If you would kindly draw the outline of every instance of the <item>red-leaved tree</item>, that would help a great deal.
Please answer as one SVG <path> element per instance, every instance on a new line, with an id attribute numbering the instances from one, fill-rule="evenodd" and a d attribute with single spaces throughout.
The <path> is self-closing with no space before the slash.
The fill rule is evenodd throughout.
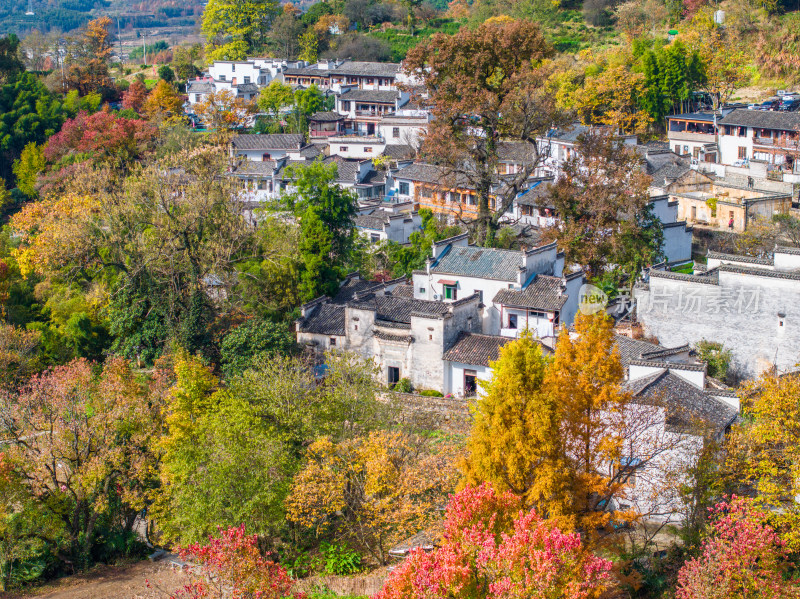
<path id="1" fill-rule="evenodd" d="M 74 119 L 67 120 L 60 131 L 49 139 L 44 149 L 45 158 L 52 163 L 56 163 L 71 154 L 86 153 L 97 163 L 107 160 L 123 163 L 127 160 L 138 158 L 156 138 L 157 130 L 153 124 L 143 120 L 120 117 L 110 112 L 104 110 L 91 115 L 81 111 Z"/>
<path id="2" fill-rule="evenodd" d="M 787 551 L 778 534 L 765 523 L 767 517 L 749 499 L 733 497 L 730 502 L 721 502 L 711 509 L 711 521 L 709 535 L 702 543 L 702 554 L 697 558 L 687 561 L 679 572 L 677 595 L 678 599 L 727 599 L 733 597 L 755 599 L 800 597 L 800 587 L 794 582 L 784 580 L 782 574 L 787 564 L 786 559 Z"/>
<path id="3" fill-rule="evenodd" d="M 219 537 L 210 537 L 208 544 L 197 543 L 181 549 L 180 558 L 198 565 L 191 571 L 192 581 L 171 595 L 171 599 L 248 599 L 252 598 L 265 599 L 305 599 L 305 594 L 292 591 L 292 581 L 283 567 L 262 556 L 258 549 L 256 535 L 246 535 L 244 525 L 221 531 Z"/>
<path id="4" fill-rule="evenodd" d="M 565 533 L 532 512 L 525 513 L 518 498 L 511 493 L 497 494 L 488 483 L 478 487 L 470 487 L 453 496 L 448 507 L 442 544 L 430 554 L 418 549 L 390 576 L 383 589 L 374 599 L 526 599 L 557 597 L 568 597 L 572 599 L 589 599 L 599 596 L 607 585 L 611 563 L 582 549 L 579 534 Z"/>

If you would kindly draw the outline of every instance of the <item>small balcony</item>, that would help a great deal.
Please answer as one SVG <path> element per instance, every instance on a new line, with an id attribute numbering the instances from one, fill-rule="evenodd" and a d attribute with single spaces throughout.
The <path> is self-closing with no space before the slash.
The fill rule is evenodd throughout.
<path id="1" fill-rule="evenodd" d="M 331 137 L 339 135 L 342 135 L 342 133 L 338 131 L 310 130 L 309 132 L 311 137 L 320 138 L 324 138 Z"/>
<path id="2" fill-rule="evenodd" d="M 792 149 L 796 150 L 800 148 L 800 140 L 783 137 L 760 137 L 756 136 L 753 140 L 754 145 L 781 148 Z"/>
<path id="3" fill-rule="evenodd" d="M 687 131 L 668 131 L 668 139 L 671 141 L 684 141 L 708 143 L 714 143 L 716 140 L 714 133 L 703 133 Z"/>

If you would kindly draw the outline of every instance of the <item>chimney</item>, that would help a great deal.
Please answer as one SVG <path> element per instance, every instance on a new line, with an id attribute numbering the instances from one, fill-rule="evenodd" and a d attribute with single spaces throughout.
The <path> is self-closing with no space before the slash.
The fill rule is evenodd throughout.
<path id="1" fill-rule="evenodd" d="M 431 257 L 427 257 L 425 263 L 426 271 L 429 276 L 431 273 L 432 258 Z"/>

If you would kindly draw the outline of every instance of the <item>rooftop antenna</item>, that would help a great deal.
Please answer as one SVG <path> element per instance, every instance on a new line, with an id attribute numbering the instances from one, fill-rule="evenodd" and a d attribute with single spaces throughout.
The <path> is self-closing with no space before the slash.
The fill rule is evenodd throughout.
<path id="1" fill-rule="evenodd" d="M 28 9 L 25 14 L 27 16 L 34 16 L 35 14 L 33 10 L 32 4 L 32 0 L 28 0 Z"/>

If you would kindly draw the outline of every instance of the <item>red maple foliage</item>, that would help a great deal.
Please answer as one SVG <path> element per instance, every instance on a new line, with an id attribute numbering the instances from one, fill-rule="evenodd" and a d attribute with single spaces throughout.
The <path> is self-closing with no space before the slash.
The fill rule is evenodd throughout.
<path id="1" fill-rule="evenodd" d="M 246 535 L 244 525 L 220 531 L 220 537 L 210 537 L 207 544 L 196 543 L 181 549 L 180 553 L 181 559 L 198 564 L 192 571 L 192 581 L 171 595 L 171 599 L 198 599 L 202 598 L 237 599 L 253 598 L 264 599 L 305 599 L 305 594 L 292 591 L 292 581 L 283 567 L 263 557 L 258 550 L 256 535 Z"/>
<path id="2" fill-rule="evenodd" d="M 578 533 L 565 533 L 533 512 L 523 512 L 519 498 L 509 493 L 497 494 L 487 483 L 479 487 L 469 487 L 454 496 L 448 506 L 443 541 L 440 547 L 430 553 L 417 550 L 391 575 L 383 589 L 374 599 L 515 599 L 559 596 L 574 599 L 587 599 L 599 596 L 608 581 L 611 562 L 583 550 Z"/>
<path id="3" fill-rule="evenodd" d="M 799 597 L 800 588 L 795 581 L 785 581 L 782 574 L 787 565 L 787 549 L 777 533 L 766 522 L 767 516 L 753 504 L 752 500 L 733 496 L 730 502 L 721 502 L 711 509 L 710 535 L 703 541 L 701 556 L 686 562 L 678 574 L 677 599 L 726 599 L 732 597 L 749 597 L 755 599 Z"/>
<path id="4" fill-rule="evenodd" d="M 50 138 L 44 149 L 45 158 L 54 164 L 72 153 L 88 153 L 97 161 L 112 157 L 117 158 L 135 158 L 141 155 L 155 140 L 157 129 L 153 124 L 143 120 L 120 117 L 106 110 L 90 115 L 82 110 L 75 118 L 65 122 L 61 130 Z"/>

